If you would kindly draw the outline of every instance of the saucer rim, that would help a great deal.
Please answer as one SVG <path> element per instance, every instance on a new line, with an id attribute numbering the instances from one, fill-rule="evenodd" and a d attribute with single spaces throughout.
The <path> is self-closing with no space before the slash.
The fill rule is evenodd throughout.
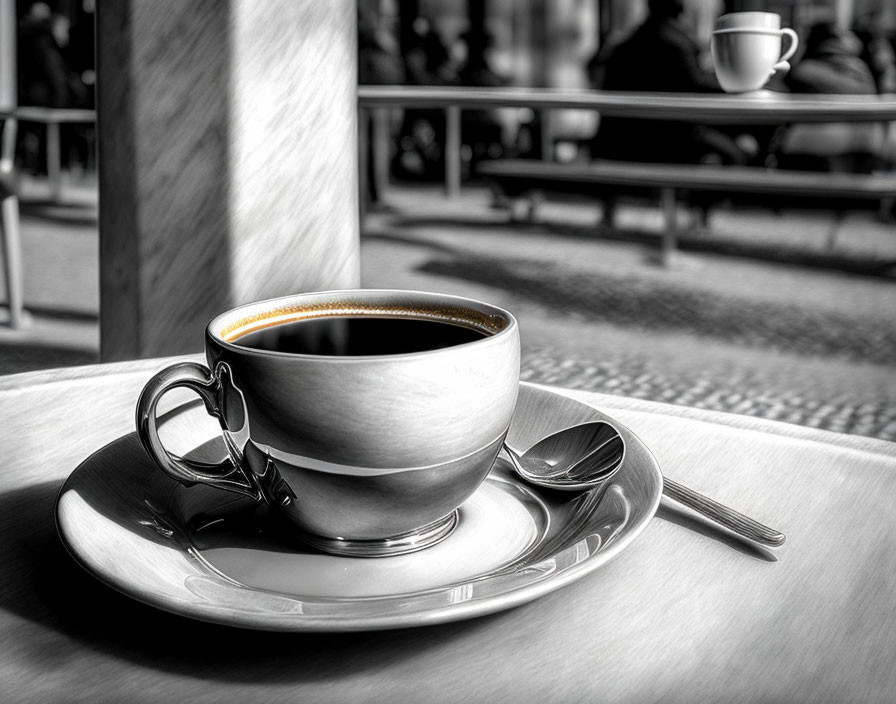
<path id="1" fill-rule="evenodd" d="M 58 536 L 72 559 L 88 573 L 107 586 L 139 602 L 160 610 L 204 622 L 246 629 L 276 632 L 351 632 L 386 630 L 446 623 L 480 617 L 520 606 L 569 585 L 614 559 L 641 534 L 658 510 L 662 492 L 662 475 L 655 457 L 641 440 L 625 426 L 588 403 L 573 399 L 548 387 L 520 381 L 520 400 L 531 394 L 535 396 L 544 394 L 548 402 L 572 404 L 583 409 L 595 420 L 602 420 L 624 430 L 631 439 L 642 446 L 649 464 L 641 470 L 653 475 L 652 490 L 646 504 L 638 507 L 638 515 L 632 518 L 617 538 L 585 559 L 543 579 L 516 587 L 508 591 L 473 600 L 410 612 L 399 609 L 394 613 L 345 618 L 340 615 L 273 614 L 247 610 L 241 612 L 232 606 L 226 608 L 197 602 L 176 602 L 144 587 L 137 578 L 126 584 L 103 572 L 102 566 L 93 564 L 80 552 L 67 535 L 66 519 L 60 511 L 61 499 L 72 487 L 76 474 L 109 446 L 124 439 L 127 435 L 119 437 L 94 451 L 72 471 L 57 493 L 54 508 L 54 516 Z M 200 562 L 225 581 L 237 584 L 245 590 L 288 599 L 302 604 L 300 595 L 286 595 L 245 585 L 218 571 L 205 559 L 200 557 Z M 388 599 L 408 595 L 396 593 L 374 599 Z M 333 597 L 337 601 L 351 602 L 357 598 Z M 509 477 L 523 487 L 530 488 L 525 482 Z M 573 541 L 563 546 L 567 549 L 578 541 Z M 308 596 L 309 601 L 323 597 Z M 436 588 L 441 589 L 450 586 L 446 584 Z M 146 540 L 138 535 L 135 540 Z M 358 600 L 371 600 L 361 596 Z"/>

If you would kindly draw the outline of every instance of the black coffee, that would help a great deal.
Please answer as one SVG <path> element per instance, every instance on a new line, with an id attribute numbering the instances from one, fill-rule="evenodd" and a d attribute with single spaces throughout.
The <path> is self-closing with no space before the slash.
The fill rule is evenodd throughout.
<path id="1" fill-rule="evenodd" d="M 474 341 L 483 338 L 487 334 L 475 329 L 447 322 L 416 318 L 329 316 L 284 323 L 248 333 L 230 340 L 238 345 L 255 349 L 300 354 L 339 356 L 357 356 L 403 354 L 439 349 Z"/>

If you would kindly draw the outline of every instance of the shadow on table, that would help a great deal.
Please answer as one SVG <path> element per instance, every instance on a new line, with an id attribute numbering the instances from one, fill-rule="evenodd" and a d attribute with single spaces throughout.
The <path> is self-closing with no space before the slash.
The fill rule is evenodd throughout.
<path id="1" fill-rule="evenodd" d="M 19 373 L 45 369 L 95 364 L 99 362 L 99 352 L 95 349 L 56 346 L 47 344 L 33 343 L 24 344 L 0 338 L 0 375 Z"/>
<path id="2" fill-rule="evenodd" d="M 495 287 L 558 312 L 575 315 L 589 321 L 610 323 L 619 327 L 681 333 L 719 339 L 758 349 L 772 349 L 806 355 L 819 355 L 896 366 L 896 328 L 890 320 L 848 315 L 832 311 L 810 310 L 795 304 L 750 300 L 719 292 L 710 297 L 698 287 L 658 279 L 650 280 L 632 274 L 603 272 L 599 276 L 539 259 L 497 257 L 459 253 L 451 257 L 432 259 L 418 267 L 419 271 Z"/>
<path id="3" fill-rule="evenodd" d="M 389 662 L 483 628 L 502 614 L 449 624 L 383 632 L 335 634 L 304 634 L 249 631 L 191 620 L 144 605 L 100 583 L 75 563 L 62 545 L 55 530 L 54 503 L 61 483 L 50 482 L 0 495 L 0 535 L 4 536 L 4 558 L 0 566 L 0 607 L 49 630 L 57 631 L 87 648 L 146 667 L 224 681 L 295 682 L 327 680 L 357 674 L 362 669 L 376 669 Z M 55 651 L 47 638 L 18 638 L 18 646 L 31 648 L 22 655 L 40 669 L 57 657 L 64 659 L 68 655 Z"/>
<path id="4" fill-rule="evenodd" d="M 99 314 L 96 309 L 84 310 L 80 310 L 72 308 L 63 308 L 58 306 L 40 305 L 29 304 L 27 307 L 27 312 L 33 315 L 53 321 L 64 321 L 90 323 L 99 323 Z"/>
<path id="5" fill-rule="evenodd" d="M 755 544 L 750 541 L 729 535 L 725 530 L 718 528 L 714 525 L 692 516 L 685 510 L 674 509 L 668 506 L 661 505 L 658 510 L 656 516 L 694 532 L 701 534 L 743 554 L 758 559 L 770 562 L 776 562 L 778 558 L 775 552 L 762 546 Z"/>
<path id="6" fill-rule="evenodd" d="M 98 224 L 97 207 L 95 203 L 89 203 L 69 202 L 61 203 L 51 200 L 37 200 L 29 199 L 20 201 L 20 213 L 22 217 L 38 219 L 80 228 L 85 228 L 72 230 L 71 234 L 96 237 L 96 228 Z"/>

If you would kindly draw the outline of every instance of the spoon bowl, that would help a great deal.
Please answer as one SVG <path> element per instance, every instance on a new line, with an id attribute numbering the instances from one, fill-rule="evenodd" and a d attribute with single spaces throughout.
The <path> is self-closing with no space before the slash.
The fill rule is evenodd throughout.
<path id="1" fill-rule="evenodd" d="M 622 465 L 625 455 L 625 444 L 618 431 L 611 424 L 601 421 L 594 421 L 567 428 L 545 437 L 521 455 L 505 444 L 504 448 L 515 470 L 523 479 L 538 486 L 569 491 L 579 491 L 593 488 L 613 476 Z"/>
<path id="2" fill-rule="evenodd" d="M 580 491 L 594 489 L 609 480 L 622 466 L 625 456 L 625 443 L 617 430 L 609 423 L 602 421 L 591 421 L 563 429 L 544 438 L 523 453 L 517 452 L 504 443 L 503 449 L 518 476 L 528 483 L 545 488 L 569 491 Z M 767 546 L 778 547 L 786 541 L 783 534 L 707 497 L 664 477 L 663 495 L 744 539 Z"/>

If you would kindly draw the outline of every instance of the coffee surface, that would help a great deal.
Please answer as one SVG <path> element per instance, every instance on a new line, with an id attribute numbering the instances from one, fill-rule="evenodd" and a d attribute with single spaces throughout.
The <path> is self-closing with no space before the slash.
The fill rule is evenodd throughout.
<path id="1" fill-rule="evenodd" d="M 327 316 L 287 322 L 260 329 L 231 339 L 237 345 L 254 349 L 287 353 L 335 356 L 361 356 L 403 354 L 440 349 L 470 342 L 483 338 L 486 334 L 478 330 L 444 321 L 404 317 L 350 316 Z"/>

